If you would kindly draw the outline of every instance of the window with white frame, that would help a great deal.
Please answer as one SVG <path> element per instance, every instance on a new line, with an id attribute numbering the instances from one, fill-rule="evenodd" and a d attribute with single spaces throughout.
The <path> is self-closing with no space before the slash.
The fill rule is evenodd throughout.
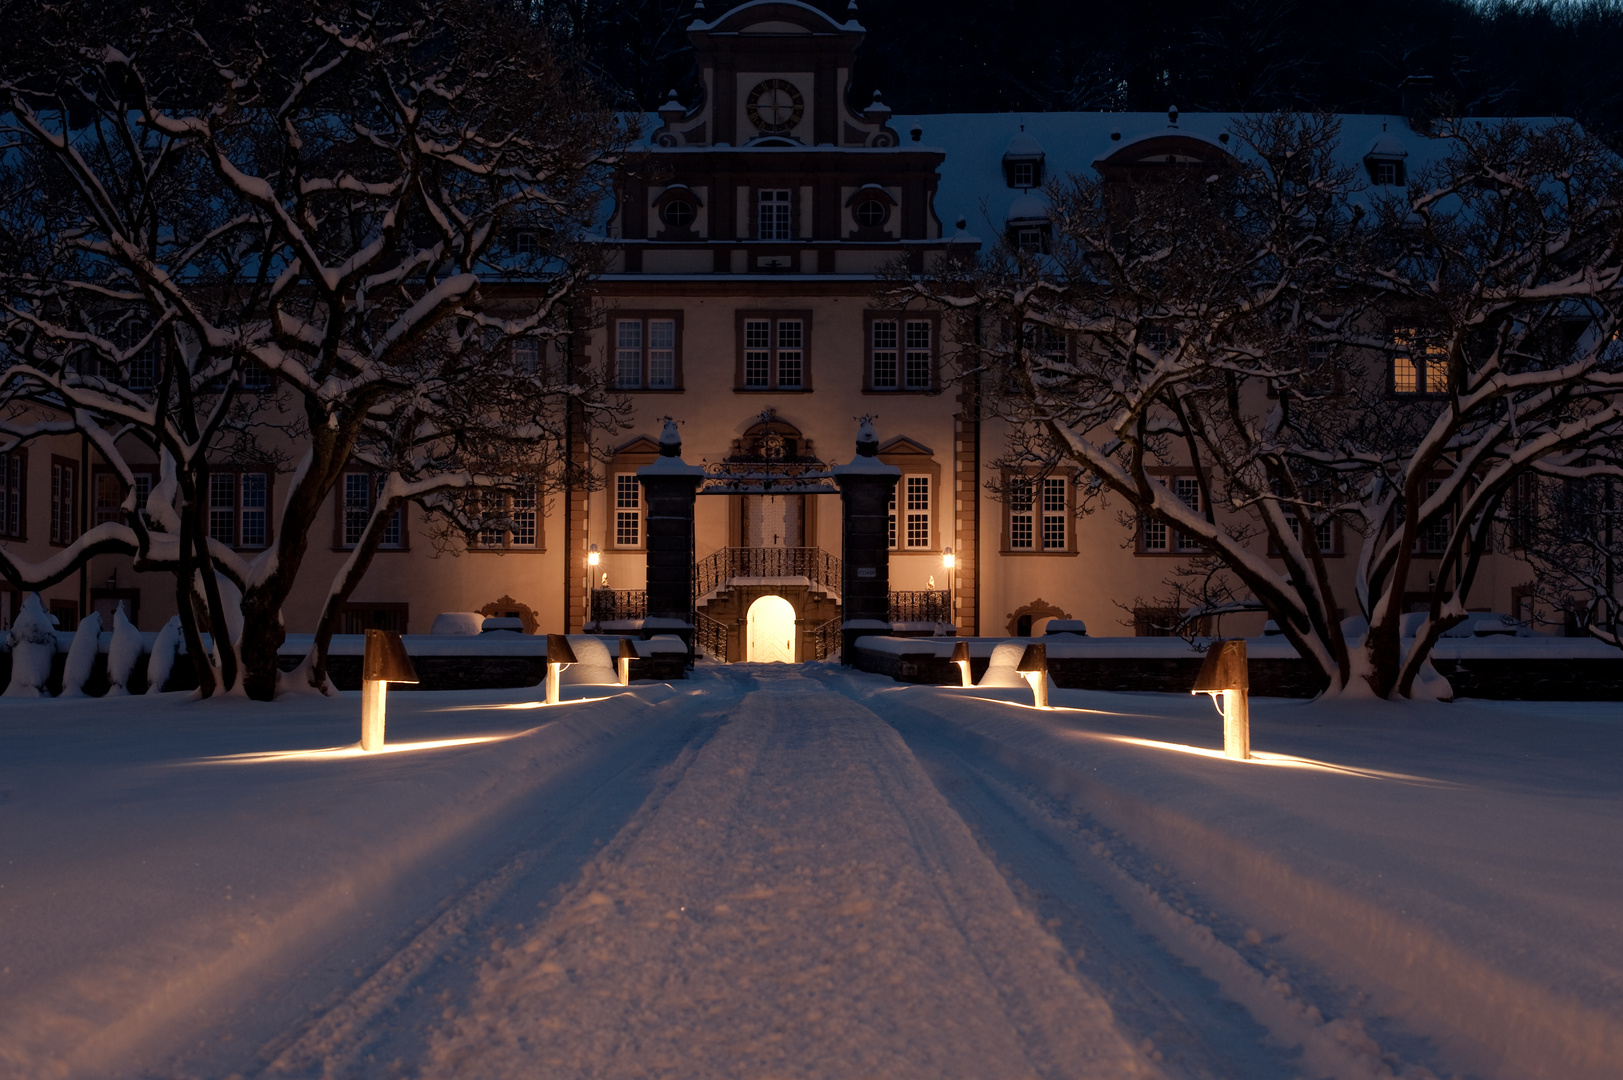
<path id="1" fill-rule="evenodd" d="M 614 546 L 626 548 L 642 546 L 642 508 L 640 483 L 635 473 L 616 474 L 613 494 L 615 505 L 614 528 Z"/>
<path id="2" fill-rule="evenodd" d="M 1035 186 L 1036 180 L 1036 163 L 1028 161 L 1012 162 L 1011 170 L 1012 186 L 1019 188 L 1029 188 Z"/>
<path id="3" fill-rule="evenodd" d="M 50 509 L 50 542 L 59 545 L 71 544 L 78 536 L 77 496 L 79 472 L 78 462 L 61 458 L 53 458 L 51 468 Z"/>
<path id="4" fill-rule="evenodd" d="M 270 479 L 266 471 L 216 470 L 210 472 L 208 498 L 208 529 L 210 538 L 232 547 L 255 548 L 267 546 L 269 539 L 268 511 Z M 143 485 L 150 494 L 150 474 L 136 474 L 137 507 L 144 507 Z"/>
<path id="5" fill-rule="evenodd" d="M 1042 521 L 1041 525 L 1042 549 L 1046 551 L 1064 550 L 1067 545 L 1068 512 L 1067 491 L 1068 485 L 1067 478 L 1050 476 L 1042 479 Z"/>
<path id="6" fill-rule="evenodd" d="M 385 475 L 366 472 L 345 472 L 342 477 L 342 497 L 339 542 L 340 547 L 349 548 L 359 544 L 371 517 L 386 479 Z M 379 545 L 379 549 L 401 549 L 405 548 L 404 507 L 396 509 L 384 526 Z"/>
<path id="7" fill-rule="evenodd" d="M 761 189 L 758 194 L 758 221 L 757 238 L 763 240 L 791 240 L 791 191 L 784 189 Z"/>
<path id="8" fill-rule="evenodd" d="M 539 340 L 534 338 L 521 338 L 513 343 L 512 350 L 514 367 L 519 374 L 531 376 L 537 374 L 540 368 L 541 344 Z"/>
<path id="9" fill-rule="evenodd" d="M 783 317 L 763 314 L 744 318 L 742 325 L 743 358 L 741 368 L 743 389 L 758 390 L 772 389 L 799 390 L 806 387 L 806 349 L 809 321 L 802 315 Z"/>
<path id="10" fill-rule="evenodd" d="M 1193 513 L 1200 514 L 1204 512 L 1201 489 L 1198 478 L 1194 476 L 1179 476 L 1172 479 L 1172 486 L 1174 493 Z M 1178 551 L 1199 551 L 1202 547 L 1200 540 L 1194 536 L 1178 531 L 1175 534 L 1175 544 Z"/>
<path id="11" fill-rule="evenodd" d="M 933 323 L 929 320 L 909 320 L 878 318 L 872 320 L 870 335 L 869 387 L 874 390 L 895 390 L 924 391 L 932 388 L 934 369 L 934 344 Z"/>
<path id="12" fill-rule="evenodd" d="M 480 499 L 480 508 L 489 521 L 487 527 L 480 529 L 476 535 L 477 548 L 489 550 L 533 549 L 538 546 L 537 488 L 533 478 L 516 483 L 510 491 L 487 491 Z"/>
<path id="13" fill-rule="evenodd" d="M 675 318 L 639 318 L 626 317 L 614 319 L 615 350 L 613 385 L 618 390 L 671 390 L 677 388 L 677 364 L 678 334 Z"/>
<path id="14" fill-rule="evenodd" d="M 1015 477 L 1008 481 L 1006 487 L 1006 499 L 1009 515 L 1009 547 L 1014 550 L 1034 550 L 1036 533 L 1035 486 L 1031 478 Z"/>
<path id="15" fill-rule="evenodd" d="M 930 544 L 931 499 L 930 486 L 930 477 L 926 475 L 910 475 L 904 477 L 905 493 L 905 533 L 903 539 L 906 548 L 928 548 Z"/>

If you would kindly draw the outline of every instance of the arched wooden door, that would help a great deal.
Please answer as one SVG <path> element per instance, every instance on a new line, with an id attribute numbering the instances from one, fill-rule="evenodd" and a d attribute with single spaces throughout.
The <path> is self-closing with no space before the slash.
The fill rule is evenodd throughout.
<path id="1" fill-rule="evenodd" d="M 749 608 L 746 618 L 746 659 L 750 662 L 772 662 L 793 663 L 795 659 L 795 640 L 796 622 L 794 609 L 786 599 L 775 595 L 761 596 Z"/>

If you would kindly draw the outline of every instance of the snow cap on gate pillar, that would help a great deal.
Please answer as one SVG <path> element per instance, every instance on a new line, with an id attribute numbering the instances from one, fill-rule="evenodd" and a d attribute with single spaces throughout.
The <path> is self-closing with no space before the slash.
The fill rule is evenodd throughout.
<path id="1" fill-rule="evenodd" d="M 663 475 L 677 475 L 702 477 L 705 471 L 701 466 L 688 464 L 681 458 L 682 446 L 678 423 L 674 418 L 666 416 L 663 420 L 663 426 L 659 440 L 659 457 L 652 463 L 637 469 L 638 476 Z"/>
<path id="2" fill-rule="evenodd" d="M 884 463 L 877 458 L 879 443 L 871 414 L 858 418 L 859 426 L 856 443 L 856 455 L 850 463 L 834 466 L 831 470 L 836 476 L 858 474 L 880 475 L 900 477 L 901 471 L 898 467 Z"/>

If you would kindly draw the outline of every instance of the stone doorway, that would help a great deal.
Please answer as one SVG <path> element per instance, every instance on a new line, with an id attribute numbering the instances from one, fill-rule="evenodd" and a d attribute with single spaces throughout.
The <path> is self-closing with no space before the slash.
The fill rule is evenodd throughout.
<path id="1" fill-rule="evenodd" d="M 746 622 L 746 657 L 749 662 L 766 663 L 795 663 L 795 642 L 797 631 L 795 610 L 789 601 L 778 595 L 763 595 L 749 607 Z"/>

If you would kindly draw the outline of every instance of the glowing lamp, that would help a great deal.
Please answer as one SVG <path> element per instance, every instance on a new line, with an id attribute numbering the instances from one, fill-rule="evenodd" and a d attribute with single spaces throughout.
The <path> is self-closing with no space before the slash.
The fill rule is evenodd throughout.
<path id="1" fill-rule="evenodd" d="M 594 543 L 589 546 L 587 557 L 587 562 L 590 567 L 598 567 L 600 560 L 600 552 L 597 545 Z"/>
<path id="2" fill-rule="evenodd" d="M 546 704 L 551 705 L 559 704 L 561 672 L 565 666 L 578 662 L 566 636 L 561 634 L 547 634 L 547 645 Z"/>
<path id="3" fill-rule="evenodd" d="M 951 569 L 955 566 L 955 554 L 953 548 L 949 546 L 943 549 L 942 557 L 944 567 Z"/>
<path id="4" fill-rule="evenodd" d="M 1231 758 L 1244 761 L 1250 758 L 1248 691 L 1249 687 L 1246 645 L 1242 639 L 1215 641 L 1208 649 L 1192 693 L 1210 695 L 1224 722 L 1224 753 Z"/>
<path id="5" fill-rule="evenodd" d="M 385 742 L 386 692 L 389 683 L 414 684 L 420 682 L 398 632 L 369 629 L 365 633 L 362 678 L 362 723 L 361 746 L 364 751 L 381 751 Z"/>
<path id="6" fill-rule="evenodd" d="M 961 673 L 961 686 L 966 687 L 972 686 L 969 650 L 967 642 L 959 641 L 954 645 L 950 660 L 953 664 L 957 665 Z"/>
<path id="7" fill-rule="evenodd" d="M 1029 644 L 1026 648 L 1016 668 L 1017 672 L 1024 676 L 1033 689 L 1035 707 L 1040 708 L 1048 708 L 1048 689 L 1047 685 L 1048 669 L 1045 644 Z"/>
<path id="8" fill-rule="evenodd" d="M 631 662 L 639 656 L 631 639 L 622 637 L 619 641 L 617 661 L 620 686 L 629 686 Z"/>

